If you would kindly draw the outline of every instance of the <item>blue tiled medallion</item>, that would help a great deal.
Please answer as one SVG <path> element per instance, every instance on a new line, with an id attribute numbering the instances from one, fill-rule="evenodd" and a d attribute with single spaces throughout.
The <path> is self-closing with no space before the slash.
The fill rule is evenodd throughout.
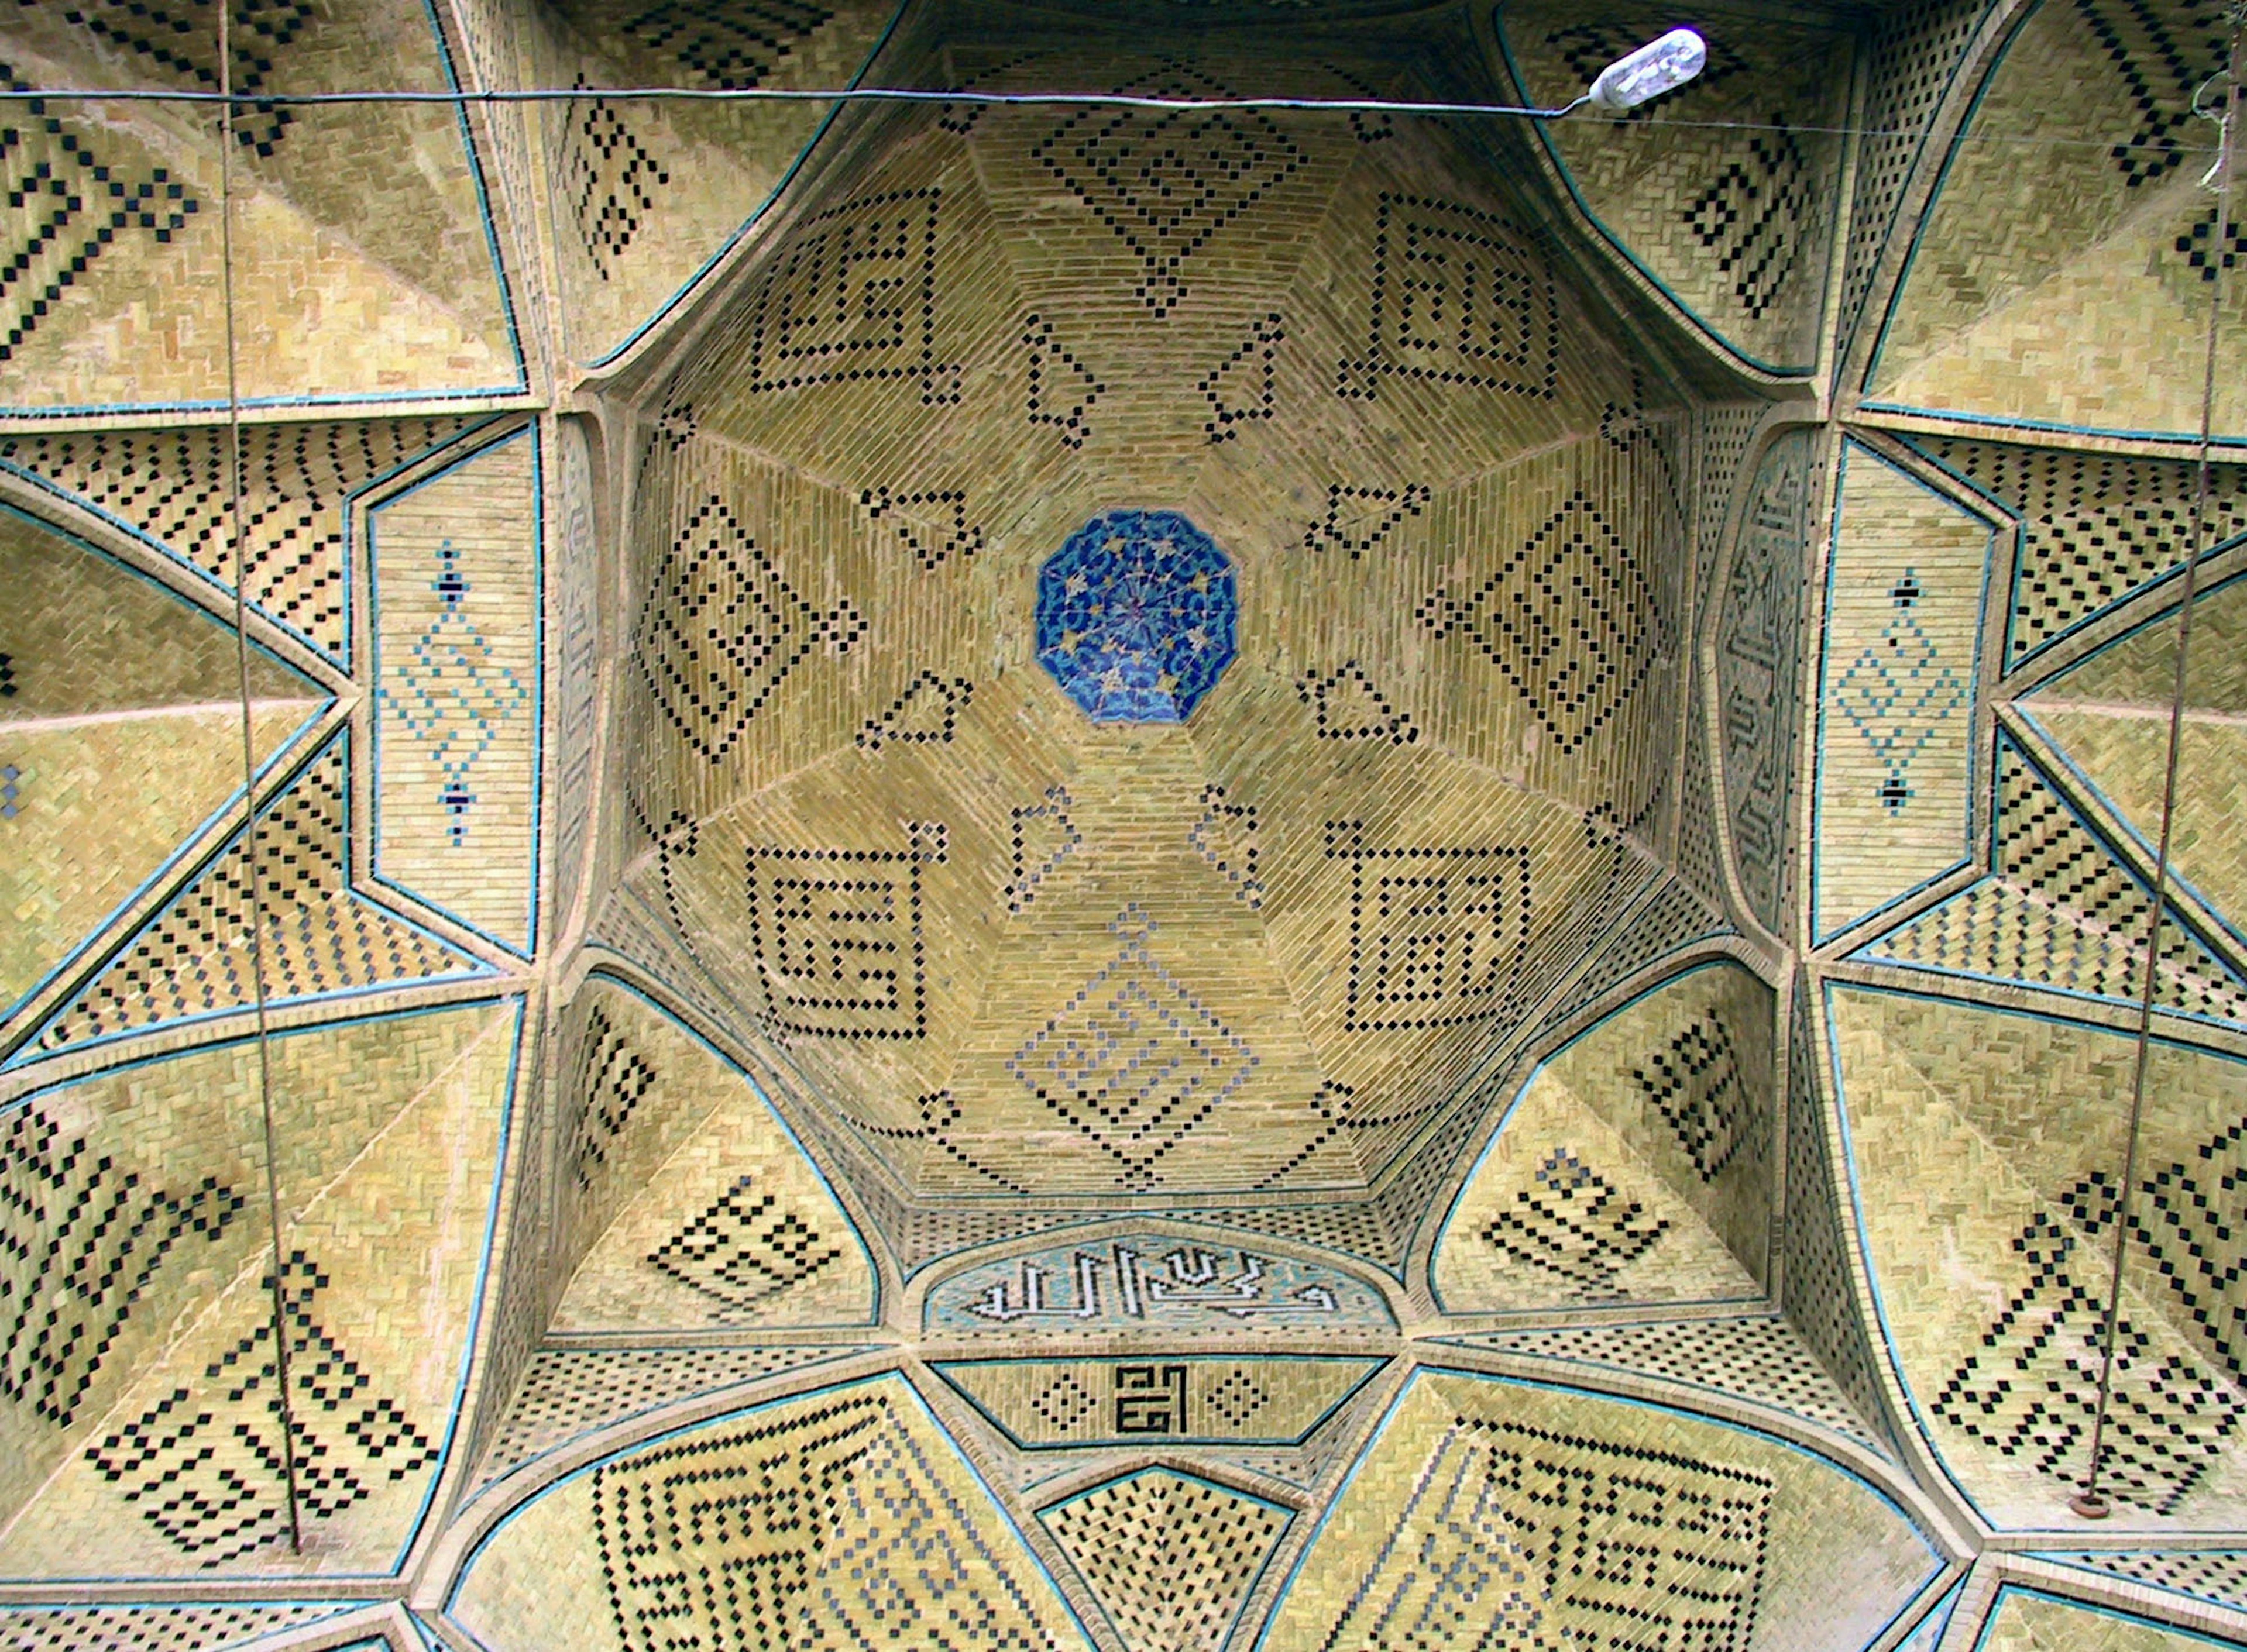
<path id="1" fill-rule="evenodd" d="M 1096 516 L 1077 531 L 1041 568 L 1036 616 L 1037 658 L 1069 695 L 1096 721 L 1184 722 L 1236 655 L 1235 573 L 1226 555 L 1185 515 L 1168 510 L 1117 509 Z"/>

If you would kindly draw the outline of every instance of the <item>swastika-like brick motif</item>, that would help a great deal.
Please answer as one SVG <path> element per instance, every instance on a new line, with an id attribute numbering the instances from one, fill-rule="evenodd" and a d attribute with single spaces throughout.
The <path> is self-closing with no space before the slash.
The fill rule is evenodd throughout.
<path id="1" fill-rule="evenodd" d="M 1384 192 L 1379 199 L 1370 273 L 1369 327 L 1364 354 L 1339 363 L 1339 387 L 1344 397 L 1375 398 L 1382 378 L 1392 376 L 1438 385 L 1490 389 L 1547 399 L 1557 395 L 1561 335 L 1557 286 L 1549 255 L 1530 235 L 1505 219 L 1463 205 Z"/>
<path id="2" fill-rule="evenodd" d="M 926 1034 L 925 961 L 921 910 L 922 869 L 944 861 L 946 834 L 942 824 L 909 823 L 906 846 L 895 850 L 807 849 L 754 845 L 748 850 L 748 884 L 751 935 L 775 1022 L 790 1032 L 853 1039 L 919 1039 Z"/>
<path id="3" fill-rule="evenodd" d="M 1789 291 L 1802 260 L 1801 226 L 1796 222 L 1810 206 L 1815 181 L 1802 144 L 1780 117 L 1774 117 L 1768 131 L 1751 135 L 1745 147 L 1684 209 L 1684 221 L 1723 274 L 1731 278 L 1732 296 L 1750 318 L 1759 317 Z"/>
<path id="4" fill-rule="evenodd" d="M 184 230 L 202 203 L 163 167 L 135 180 L 99 158 L 85 140 L 48 114 L 45 100 L 36 99 L 10 107 L 19 113 L 12 123 L 0 126 L 0 162 L 9 183 L 0 228 L 0 361 L 9 361 L 88 271 L 124 236 L 167 244 Z M 0 61 L 0 83 L 18 92 L 34 89 Z"/>
<path id="5" fill-rule="evenodd" d="M 1648 1100 L 1670 1126 L 1704 1183 L 1716 1178 L 1752 1141 L 1759 1110 L 1745 1088 L 1731 1030 L 1714 1012 L 1686 1027 L 1651 1055 L 1646 1066 L 1634 1069 L 1634 1075 Z"/>
<path id="6" fill-rule="evenodd" d="M 614 102 L 591 96 L 576 115 L 563 160 L 563 186 L 584 251 L 604 281 L 611 280 L 613 269 L 657 211 L 672 177 L 627 124 Z M 586 84 L 581 72 L 577 84 L 582 88 Z"/>
<path id="7" fill-rule="evenodd" d="M 1588 495 L 1579 489 L 1494 571 L 1467 592 L 1438 588 L 1420 603 L 1417 617 L 1438 639 L 1458 633 L 1472 640 L 1506 675 L 1564 752 L 1573 752 L 1604 727 L 1642 686 L 1660 650 L 1663 618 L 1636 551 Z"/>
<path id="8" fill-rule="evenodd" d="M 863 630 L 863 619 L 846 597 L 823 615 L 811 606 L 783 577 L 771 556 L 749 536 L 725 500 L 714 495 L 699 504 L 669 541 L 651 577 L 635 631 L 633 655 L 644 680 L 674 730 L 713 764 L 722 761 L 799 664 L 823 645 L 837 656 L 846 654 Z"/>
<path id="9" fill-rule="evenodd" d="M 1516 1261 L 1554 1276 L 1572 1296 L 1589 1299 L 1615 1295 L 1616 1273 L 1657 1246 L 1670 1231 L 1669 1220 L 1651 1216 L 1636 1201 L 1625 1202 L 1612 1184 L 1567 1149 L 1556 1150 L 1534 1172 L 1535 1187 L 1523 1189 L 1480 1230 L 1479 1239 Z"/>
<path id="10" fill-rule="evenodd" d="M 573 1179 L 581 1191 L 590 1190 L 595 1172 L 607 1163 L 609 1149 L 616 1143 L 657 1076 L 654 1067 L 611 1023 L 602 1007 L 597 1004 L 588 1014 L 570 1088 L 583 1112 L 568 1156 Z"/>
<path id="11" fill-rule="evenodd" d="M 814 217 L 795 232 L 756 292 L 748 314 L 747 392 L 761 393 L 871 381 L 901 381 L 915 386 L 925 406 L 959 400 L 960 366 L 938 360 L 936 306 L 940 190 L 931 188 L 878 195 L 837 206 Z"/>
<path id="12" fill-rule="evenodd" d="M 1326 856 L 1349 864 L 1351 882 L 1350 968 L 1348 981 L 1348 1024 L 1351 1031 L 1450 1027 L 1499 1014 L 1508 1007 L 1527 958 L 1532 883 L 1527 850 L 1504 846 L 1397 847 L 1368 845 L 1359 823 L 1328 823 Z"/>

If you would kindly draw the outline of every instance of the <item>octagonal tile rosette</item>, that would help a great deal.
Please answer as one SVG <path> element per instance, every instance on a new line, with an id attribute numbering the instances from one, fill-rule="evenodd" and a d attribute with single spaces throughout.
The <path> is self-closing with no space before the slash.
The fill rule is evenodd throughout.
<path id="1" fill-rule="evenodd" d="M 1040 570 L 1036 617 L 1037 658 L 1070 697 L 1096 721 L 1185 722 L 1236 655 L 1236 604 L 1234 571 L 1226 555 L 1185 515 L 1171 510 L 1117 509 L 1088 521 Z"/>

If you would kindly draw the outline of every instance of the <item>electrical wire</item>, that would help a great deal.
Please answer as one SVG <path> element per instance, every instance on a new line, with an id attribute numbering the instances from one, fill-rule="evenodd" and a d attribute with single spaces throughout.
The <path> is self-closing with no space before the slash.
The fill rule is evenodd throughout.
<path id="1" fill-rule="evenodd" d="M 959 89 L 879 87 L 805 88 L 801 87 L 576 86 L 437 92 L 374 89 L 321 92 L 250 94 L 143 88 L 0 88 L 0 104 L 48 99 L 89 102 L 210 104 L 228 102 L 260 109 L 365 105 L 491 106 L 596 99 L 715 102 L 969 104 L 991 106 L 1124 108 L 1176 113 L 1292 112 L 1437 118 L 1564 119 L 1588 103 L 1588 94 L 1554 107 L 1472 102 L 1294 97 L 1185 98 L 1144 94 L 1057 91 L 1013 92 Z M 1619 127 L 1786 133 L 1798 136 L 1916 139 L 1918 129 L 1743 120 L 1696 120 L 1653 116 L 1614 125 Z M 2027 147 L 2212 154 L 2214 151 L 2162 140 L 1969 133 L 1958 133 L 1961 140 Z"/>
<path id="2" fill-rule="evenodd" d="M 2083 1519 L 2103 1519 L 2112 1509 L 2100 1488 L 2106 1427 L 2111 1400 L 2120 1300 L 2136 1185 L 2161 938 L 2166 921 L 2173 830 L 2197 575 L 2205 550 L 2205 527 L 2210 495 L 2213 410 L 2225 257 L 2218 256 L 2209 266 L 2209 296 L 2197 456 L 2197 478 L 2189 529 L 2190 552 L 2182 572 L 2159 829 L 2135 1037 L 2125 1159 L 2114 1210 L 2114 1229 L 2109 1287 L 2101 1327 L 2100 1369 L 2086 1478 L 2069 1506 Z M 2230 79 L 2216 173 L 2217 247 L 2223 246 L 2230 229 L 2230 198 L 2243 51 L 2243 10 L 2235 4 L 2228 71 Z"/>
<path id="3" fill-rule="evenodd" d="M 256 765 L 246 612 L 247 550 L 242 497 L 242 457 L 231 203 L 232 152 L 235 146 L 234 98 L 224 91 L 220 119 L 220 219 L 227 398 L 230 532 L 235 590 L 234 614 L 241 712 L 244 821 L 242 842 L 245 857 L 255 1023 L 256 1072 L 263 1142 L 270 1244 L 268 1283 L 275 1357 L 277 1408 L 283 1433 L 282 1458 L 291 1554 L 302 1553 L 302 1537 L 296 1460 L 299 1442 L 294 1419 L 277 1169 L 277 1131 L 273 1108 L 270 1025 L 263 962 L 264 925 L 257 839 Z M 219 7 L 218 45 L 222 87 L 230 88 L 229 4 Z"/>
<path id="4" fill-rule="evenodd" d="M 1588 93 L 1554 107 L 1480 103 L 1280 97 L 1188 98 L 1121 92 L 1004 92 L 959 89 L 850 86 L 840 88 L 628 86 L 577 85 L 475 91 L 361 90 L 323 92 L 245 94 L 146 88 L 0 89 L 0 102 L 54 98 L 93 101 L 210 103 L 227 101 L 260 107 L 359 104 L 519 104 L 596 98 L 662 100 L 833 103 L 861 102 L 970 103 L 995 106 L 1089 106 L 1171 111 L 1325 111 L 1435 115 L 1561 119 L 1588 102 Z"/>

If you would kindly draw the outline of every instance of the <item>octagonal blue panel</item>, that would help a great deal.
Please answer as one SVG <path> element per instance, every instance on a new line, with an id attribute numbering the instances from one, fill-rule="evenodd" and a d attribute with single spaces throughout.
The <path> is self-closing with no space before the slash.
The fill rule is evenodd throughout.
<path id="1" fill-rule="evenodd" d="M 1236 591 L 1232 563 L 1210 538 L 1178 512 L 1120 509 L 1094 518 L 1076 532 L 1041 569 L 1035 621 L 1038 659 L 1069 695 L 1096 721 L 1183 722 L 1236 655 Z"/>

